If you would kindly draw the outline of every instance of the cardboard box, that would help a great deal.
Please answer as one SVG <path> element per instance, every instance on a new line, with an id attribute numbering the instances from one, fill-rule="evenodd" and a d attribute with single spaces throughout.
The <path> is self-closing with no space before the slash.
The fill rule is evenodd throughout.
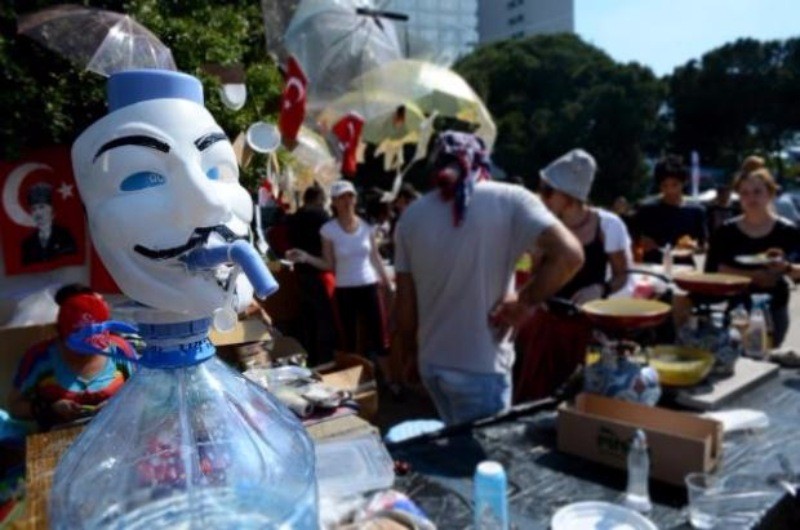
<path id="1" fill-rule="evenodd" d="M 368 421 L 374 420 L 378 411 L 378 393 L 374 375 L 374 365 L 365 358 L 355 354 L 337 352 L 333 362 L 318 366 L 315 370 L 325 384 L 333 388 L 352 392 L 355 400 L 360 406 L 359 416 Z"/>
<path id="2" fill-rule="evenodd" d="M 256 318 L 237 321 L 234 329 L 228 332 L 220 332 L 211 327 L 209 334 L 209 338 L 214 345 L 218 347 L 232 345 L 255 342 L 271 341 L 272 337 L 268 327 L 260 320 Z"/>
<path id="3" fill-rule="evenodd" d="M 626 469 L 629 444 L 637 428 L 643 429 L 647 435 L 651 464 L 651 477 L 676 485 L 683 486 L 685 475 L 691 472 L 709 472 L 714 470 L 722 456 L 722 423 L 703 418 L 690 413 L 679 412 L 612 399 L 584 392 L 577 397 L 574 405 L 564 404 L 559 408 L 557 422 L 558 450 L 621 469 Z"/>
<path id="4" fill-rule="evenodd" d="M 257 366 L 268 366 L 270 359 L 266 343 L 272 342 L 272 336 L 267 326 L 260 320 L 256 318 L 237 321 L 235 328 L 228 332 L 218 332 L 212 327 L 209 334 L 209 338 L 216 348 L 217 356 L 228 364 L 242 371 Z"/>

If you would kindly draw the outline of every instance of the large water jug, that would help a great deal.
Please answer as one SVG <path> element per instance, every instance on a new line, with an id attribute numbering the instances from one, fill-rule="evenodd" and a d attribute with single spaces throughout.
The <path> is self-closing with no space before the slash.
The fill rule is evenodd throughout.
<path id="1" fill-rule="evenodd" d="M 254 296 L 265 299 L 279 287 L 248 237 L 253 207 L 250 195 L 238 181 L 238 162 L 230 141 L 205 107 L 202 82 L 189 75 L 165 70 L 145 69 L 113 72 L 108 81 L 108 114 L 84 130 L 72 148 L 72 162 L 81 198 L 85 206 L 94 248 L 123 293 L 135 303 L 125 321 L 135 322 L 146 346 L 136 360 L 140 369 L 91 422 L 62 457 L 55 472 L 49 507 L 50 526 L 59 529 L 315 529 L 317 525 L 317 496 L 313 445 L 299 421 L 275 398 L 217 360 L 207 332 L 213 319 L 218 329 L 229 328 Z M 124 324 L 111 322 L 84 327 L 68 338 L 71 350 L 102 354 L 102 334 Z"/>
<path id="2" fill-rule="evenodd" d="M 49 514 L 52 528 L 63 529 L 119 528 L 128 530 L 168 528 L 195 529 L 317 529 L 317 493 L 312 442 L 300 422 L 269 393 L 241 376 L 213 356 L 198 364 L 171 369 L 142 367 L 87 427 L 64 456 L 55 473 Z"/>

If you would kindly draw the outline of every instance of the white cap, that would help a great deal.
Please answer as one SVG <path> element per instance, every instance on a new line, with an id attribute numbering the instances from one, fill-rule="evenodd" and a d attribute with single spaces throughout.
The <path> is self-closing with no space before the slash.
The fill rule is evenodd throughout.
<path id="1" fill-rule="evenodd" d="M 356 191 L 354 186 L 351 181 L 345 180 L 338 180 L 333 182 L 330 189 L 330 194 L 333 199 L 347 193 L 351 193 L 355 195 Z"/>
<path id="2" fill-rule="evenodd" d="M 597 167 L 594 158 L 587 152 L 582 149 L 573 149 L 550 164 L 539 173 L 542 179 L 553 188 L 565 194 L 584 202 L 588 200 L 589 195 Z"/>

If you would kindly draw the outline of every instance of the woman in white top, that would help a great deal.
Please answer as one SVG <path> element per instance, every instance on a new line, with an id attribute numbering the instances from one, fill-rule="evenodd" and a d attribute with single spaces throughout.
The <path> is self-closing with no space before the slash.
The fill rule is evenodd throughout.
<path id="1" fill-rule="evenodd" d="M 583 245 L 584 264 L 574 277 L 558 291 L 555 297 L 568 300 L 578 305 L 616 293 L 626 285 L 628 268 L 631 261 L 631 240 L 623 221 L 616 214 L 588 205 L 588 198 L 596 169 L 594 158 L 583 150 L 575 149 L 553 162 L 541 172 L 540 196 L 545 204 L 573 233 Z M 592 328 L 587 320 L 580 315 L 564 314 L 564 309 L 553 303 L 538 309 L 519 334 L 523 352 L 515 397 L 519 401 L 550 396 L 574 371 L 578 365 L 583 363 Z"/>
<path id="2" fill-rule="evenodd" d="M 367 336 L 367 352 L 376 355 L 379 367 L 387 383 L 393 385 L 389 365 L 389 338 L 386 312 L 380 292 L 380 283 L 391 291 L 391 282 L 378 251 L 372 229 L 355 211 L 357 200 L 355 188 L 350 181 L 340 180 L 333 183 L 330 191 L 336 217 L 323 225 L 320 231 L 322 238 L 322 257 L 317 257 L 299 249 L 290 249 L 286 256 L 291 260 L 312 265 L 322 270 L 334 270 L 336 280 L 335 299 L 341 326 L 343 349 L 355 352 L 357 325 L 360 316 L 366 324 Z"/>

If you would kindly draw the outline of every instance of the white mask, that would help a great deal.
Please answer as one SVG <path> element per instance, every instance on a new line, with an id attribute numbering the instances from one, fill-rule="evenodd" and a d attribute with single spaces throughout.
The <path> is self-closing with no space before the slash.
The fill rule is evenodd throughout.
<path id="1" fill-rule="evenodd" d="M 75 142 L 72 152 L 76 180 L 87 211 L 92 240 L 101 258 L 118 285 L 127 296 L 145 305 L 194 317 L 207 316 L 229 303 L 225 276 L 229 266 L 220 266 L 211 271 L 191 272 L 178 258 L 186 253 L 187 243 L 198 236 L 196 230 L 223 226 L 238 237 L 248 236 L 252 205 L 248 192 L 239 184 L 237 161 L 230 142 L 207 110 L 195 101 L 172 98 L 146 100 L 122 106 L 88 128 Z M 243 274 L 237 280 L 234 309 L 239 310 L 251 302 L 253 290 Z M 224 237 L 214 231 L 208 235 L 206 247 L 224 243 Z"/>

